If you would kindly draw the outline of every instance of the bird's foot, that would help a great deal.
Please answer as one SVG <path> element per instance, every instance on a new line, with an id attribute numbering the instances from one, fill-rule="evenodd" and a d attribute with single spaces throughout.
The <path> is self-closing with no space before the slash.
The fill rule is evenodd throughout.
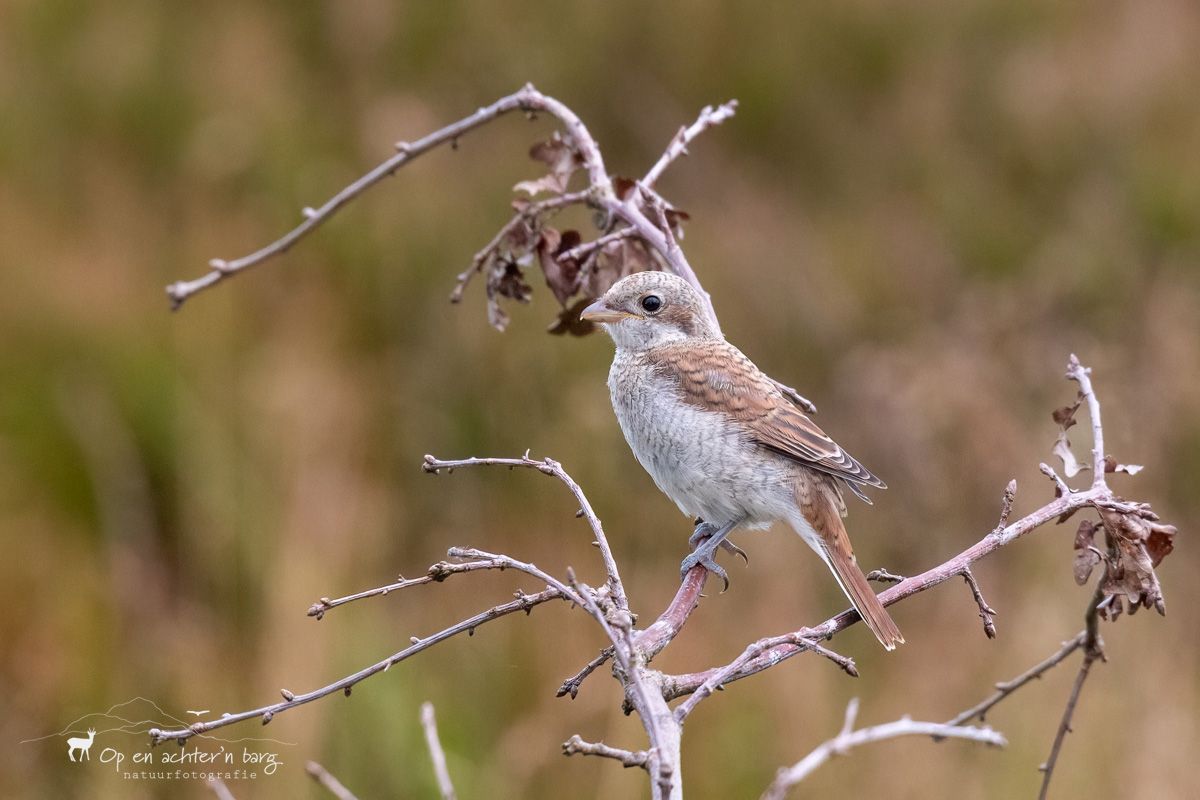
<path id="1" fill-rule="evenodd" d="M 689 538 L 689 544 L 694 550 L 705 540 L 710 538 L 720 530 L 719 526 L 709 523 L 697 517 L 695 531 Z M 742 558 L 744 563 L 748 565 L 748 556 L 744 550 L 723 537 L 720 543 L 720 547 L 730 553 Z"/>
<path id="2" fill-rule="evenodd" d="M 702 542 L 710 537 L 718 531 L 719 527 L 715 524 L 706 522 L 701 519 L 697 519 L 694 532 L 689 538 L 689 545 L 694 549 Z"/>
<path id="3" fill-rule="evenodd" d="M 699 547 L 682 560 L 680 571 L 682 580 L 693 567 L 698 565 L 703 567 L 713 574 L 721 578 L 723 583 L 722 593 L 728 589 L 730 583 L 726 571 L 715 562 L 714 554 L 719 542 L 714 542 L 710 540 Z"/>

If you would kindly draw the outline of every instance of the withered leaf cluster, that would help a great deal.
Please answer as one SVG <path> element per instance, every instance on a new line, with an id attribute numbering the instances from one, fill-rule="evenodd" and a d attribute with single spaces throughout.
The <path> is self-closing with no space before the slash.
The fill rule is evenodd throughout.
<path id="1" fill-rule="evenodd" d="M 1127 609 L 1131 614 L 1141 607 L 1153 607 L 1161 614 L 1165 614 L 1165 602 L 1155 569 L 1172 550 L 1176 530 L 1175 526 L 1163 524 L 1148 505 L 1135 503 L 1117 506 L 1098 506 L 1101 521 L 1081 521 L 1075 539 L 1075 580 L 1081 585 L 1087 582 L 1096 566 L 1105 565 L 1100 589 L 1108 601 L 1102 609 L 1108 619 L 1114 619 Z M 1095 543 L 1096 533 L 1102 530 L 1105 535 L 1105 549 L 1101 550 Z"/>
<path id="2" fill-rule="evenodd" d="M 511 319 L 501 304 L 501 298 L 526 303 L 533 293 L 526 272 L 535 262 L 561 309 L 547 329 L 552 334 L 588 335 L 596 326 L 579 318 L 581 311 L 620 278 L 638 271 L 663 269 L 661 262 L 645 242 L 635 236 L 623 236 L 575 255 L 571 252 L 584 242 L 579 230 L 560 230 L 546 224 L 548 216 L 561 208 L 533 198 L 547 194 L 551 200 L 566 193 L 572 177 L 583 165 L 583 159 L 570 136 L 557 132 L 549 139 L 534 144 L 529 157 L 546 165 L 550 172 L 538 179 L 518 182 L 513 189 L 520 194 L 513 202 L 515 216 L 491 247 L 484 251 L 478 268 L 485 274 L 489 324 L 503 331 Z M 676 239 L 683 237 L 682 223 L 689 218 L 686 212 L 672 207 L 654 194 L 654 200 L 662 205 L 662 214 Z M 618 176 L 613 179 L 614 192 L 624 201 L 643 202 L 643 191 L 635 180 Z M 615 220 L 597 219 L 600 237 L 617 231 Z"/>

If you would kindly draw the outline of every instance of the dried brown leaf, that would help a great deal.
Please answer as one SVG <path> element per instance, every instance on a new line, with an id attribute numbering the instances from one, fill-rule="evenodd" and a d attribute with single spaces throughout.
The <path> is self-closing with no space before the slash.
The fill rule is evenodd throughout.
<path id="1" fill-rule="evenodd" d="M 541 178 L 533 180 L 521 181 L 514 186 L 514 191 L 523 191 L 533 196 L 543 192 L 560 193 L 565 192 L 571 176 L 584 163 L 582 158 L 570 137 L 555 131 L 551 139 L 533 144 L 529 153 L 530 157 L 547 165 L 550 169 L 549 173 Z"/>
<path id="2" fill-rule="evenodd" d="M 1055 422 L 1064 431 L 1076 424 L 1074 416 L 1081 404 L 1082 398 L 1080 398 L 1072 405 L 1061 407 L 1052 412 L 1052 416 Z"/>
<path id="3" fill-rule="evenodd" d="M 501 269 L 497 270 L 496 293 L 502 296 L 521 302 L 528 302 L 532 294 L 532 289 L 524 279 L 524 273 L 520 266 L 514 261 L 504 261 Z"/>
<path id="4" fill-rule="evenodd" d="M 637 186 L 637 182 L 630 178 L 623 176 L 614 176 L 612 180 L 614 191 L 618 198 L 623 201 L 630 199 Z"/>
<path id="5" fill-rule="evenodd" d="M 596 325 L 589 321 L 580 319 L 580 315 L 584 309 L 594 298 L 584 297 L 569 307 L 563 309 L 547 329 L 547 332 L 556 335 L 570 334 L 574 336 L 583 336 L 588 335 L 596 331 Z"/>
<path id="6" fill-rule="evenodd" d="M 1135 475 L 1144 469 L 1143 465 L 1129 464 L 1127 465 L 1118 463 L 1115 458 L 1110 455 L 1105 457 L 1105 473 L 1115 473 L 1119 472 L 1131 475 Z"/>
<path id="7" fill-rule="evenodd" d="M 1075 555 L 1074 564 L 1074 576 L 1077 584 L 1082 585 L 1086 584 L 1095 568 L 1101 561 L 1100 555 L 1095 547 L 1094 542 L 1095 533 L 1102 524 L 1088 520 L 1082 520 L 1079 525 L 1074 542 Z"/>
<path id="8" fill-rule="evenodd" d="M 582 239 L 577 231 L 571 230 L 560 232 L 553 228 L 543 228 L 536 247 L 536 250 L 546 282 L 560 304 L 566 308 L 569 298 L 578 291 L 580 283 L 580 263 L 575 259 L 559 259 L 563 253 L 579 245 Z"/>
<path id="9" fill-rule="evenodd" d="M 1151 521 L 1147 521 L 1149 532 L 1144 543 L 1146 549 L 1151 559 L 1152 566 L 1157 567 L 1165 557 L 1173 551 L 1173 541 L 1177 531 L 1176 526 L 1166 525 Z"/>
<path id="10" fill-rule="evenodd" d="M 664 215 L 673 234 L 677 240 L 682 240 L 684 236 L 683 222 L 690 220 L 690 216 L 686 211 L 669 206 L 664 209 Z"/>
<path id="11" fill-rule="evenodd" d="M 1154 569 L 1173 548 L 1174 526 L 1160 524 L 1146 505 L 1131 511 L 1100 507 L 1100 515 L 1110 547 L 1117 555 L 1116 563 L 1108 566 L 1103 587 L 1105 594 L 1123 598 L 1127 601 L 1129 614 L 1134 613 L 1136 607 L 1155 607 L 1161 614 L 1165 613 L 1165 604 L 1160 584 Z"/>
<path id="12" fill-rule="evenodd" d="M 621 278 L 633 273 L 659 268 L 641 239 L 625 238 L 610 243 L 601 249 L 594 261 L 594 265 L 587 276 L 583 289 L 585 294 L 595 297 L 603 295 L 605 291 Z"/>
<path id="13" fill-rule="evenodd" d="M 1064 472 L 1067 478 L 1073 477 L 1084 470 L 1089 468 L 1085 465 L 1080 463 L 1072 452 L 1070 443 L 1064 430 L 1061 430 L 1051 452 L 1062 460 Z"/>

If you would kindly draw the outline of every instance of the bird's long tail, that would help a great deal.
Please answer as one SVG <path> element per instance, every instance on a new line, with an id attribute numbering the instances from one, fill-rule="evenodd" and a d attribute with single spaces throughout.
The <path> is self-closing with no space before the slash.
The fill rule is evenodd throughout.
<path id="1" fill-rule="evenodd" d="M 833 495 L 837 490 L 821 486 L 803 485 L 796 492 L 803 515 L 817 535 L 816 549 L 830 568 L 843 591 L 863 620 L 886 650 L 890 651 L 905 641 L 897 625 L 885 609 L 857 564 L 848 535 L 841 517 L 840 506 Z"/>

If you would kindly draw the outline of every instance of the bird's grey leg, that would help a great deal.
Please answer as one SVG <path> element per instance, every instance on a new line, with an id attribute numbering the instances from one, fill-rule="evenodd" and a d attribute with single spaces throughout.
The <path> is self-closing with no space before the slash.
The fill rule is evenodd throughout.
<path id="1" fill-rule="evenodd" d="M 701 542 L 710 537 L 719 529 L 717 525 L 705 522 L 702 518 L 697 518 L 695 522 L 696 527 L 694 532 L 689 539 L 689 545 L 694 549 Z M 730 553 L 741 557 L 746 564 L 748 564 L 748 556 L 744 550 L 726 538 L 721 540 L 720 547 Z"/>
<path id="2" fill-rule="evenodd" d="M 713 535 L 718 529 L 717 525 L 709 523 L 698 517 L 695 521 L 695 528 L 694 532 L 689 539 L 689 545 L 694 549 L 699 543 Z"/>
<path id="3" fill-rule="evenodd" d="M 729 580 L 726 571 L 716 563 L 714 556 L 716 549 L 725 543 L 726 538 L 742 520 L 736 520 L 720 527 L 710 523 L 699 523 L 692 538 L 693 542 L 697 540 L 702 531 L 707 535 L 707 539 L 698 545 L 681 563 L 681 578 L 692 568 L 697 565 L 701 565 L 722 579 L 724 583 L 723 592 L 729 587 Z"/>

